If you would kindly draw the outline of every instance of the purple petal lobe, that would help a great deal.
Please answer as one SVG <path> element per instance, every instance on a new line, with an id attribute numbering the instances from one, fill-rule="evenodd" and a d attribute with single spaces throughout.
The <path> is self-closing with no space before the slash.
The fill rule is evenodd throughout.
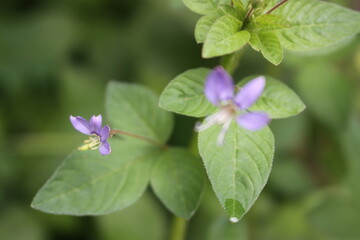
<path id="1" fill-rule="evenodd" d="M 99 134 L 101 130 L 102 120 L 102 116 L 100 115 L 97 116 L 93 115 L 90 120 L 89 123 L 90 129 L 92 133 L 96 133 Z"/>
<path id="2" fill-rule="evenodd" d="M 107 125 L 105 126 L 101 129 L 100 134 L 99 132 L 101 142 L 104 142 L 109 138 L 110 134 L 110 127 Z"/>
<path id="3" fill-rule="evenodd" d="M 259 130 L 264 127 L 268 124 L 270 120 L 269 116 L 265 113 L 261 112 L 250 112 L 248 113 L 243 114 L 239 116 L 238 116 L 236 120 L 239 125 L 246 129 L 253 131 Z"/>
<path id="4" fill-rule="evenodd" d="M 111 152 L 110 144 L 109 143 L 105 141 L 106 142 L 102 142 L 101 146 L 100 144 L 99 150 L 100 154 L 104 156 L 110 154 Z"/>
<path id="5" fill-rule="evenodd" d="M 238 107 L 242 109 L 246 109 L 253 105 L 262 93 L 264 89 L 265 85 L 265 78 L 262 76 L 254 79 L 248 82 L 240 91 L 236 96 L 235 98 L 235 102 L 238 106 Z"/>
<path id="6" fill-rule="evenodd" d="M 74 128 L 78 131 L 82 133 L 87 135 L 91 135 L 91 129 L 90 129 L 88 121 L 83 118 L 79 116 L 76 117 L 70 116 L 70 120 Z"/>
<path id="7" fill-rule="evenodd" d="M 205 84 L 205 88 L 204 90 L 206 98 L 214 105 L 218 105 L 223 101 L 231 99 L 234 97 L 234 84 L 232 79 L 230 75 L 226 72 L 224 68 L 220 66 L 219 66 L 212 70 L 211 72 L 208 76 Z"/>

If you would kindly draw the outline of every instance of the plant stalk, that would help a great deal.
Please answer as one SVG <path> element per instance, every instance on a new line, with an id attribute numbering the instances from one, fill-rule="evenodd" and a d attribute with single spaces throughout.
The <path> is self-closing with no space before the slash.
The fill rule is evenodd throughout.
<path id="1" fill-rule="evenodd" d="M 240 60 L 243 53 L 243 49 L 240 50 L 234 53 L 227 55 L 223 56 L 220 61 L 221 65 L 227 70 L 230 75 L 232 75 L 235 71 L 238 66 L 238 64 Z"/>
<path id="2" fill-rule="evenodd" d="M 127 132 L 125 131 L 113 129 L 113 130 L 110 131 L 110 136 L 116 135 L 117 134 L 129 136 L 140 140 L 148 142 L 154 145 L 163 149 L 167 149 L 168 147 L 167 145 L 156 141 L 139 135 L 132 133 Z"/>
<path id="3" fill-rule="evenodd" d="M 275 6 L 265 13 L 265 14 L 269 14 L 285 3 L 289 0 L 282 0 L 281 2 L 275 5 Z"/>
<path id="4" fill-rule="evenodd" d="M 170 235 L 170 240 L 185 240 L 186 234 L 187 225 L 187 221 L 186 219 L 175 216 L 174 215 L 172 222 L 171 230 Z"/>
<path id="5" fill-rule="evenodd" d="M 243 26 L 245 26 L 248 20 L 248 19 L 252 14 L 254 10 L 254 9 L 251 5 L 251 7 L 248 11 L 245 17 L 244 18 L 243 22 Z"/>

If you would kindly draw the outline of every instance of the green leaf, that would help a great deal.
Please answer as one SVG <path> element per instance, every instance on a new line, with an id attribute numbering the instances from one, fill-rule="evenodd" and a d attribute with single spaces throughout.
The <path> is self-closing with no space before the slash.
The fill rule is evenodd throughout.
<path id="1" fill-rule="evenodd" d="M 148 185 L 153 156 L 159 153 L 160 150 L 146 144 L 142 144 L 137 141 L 128 141 L 125 139 L 111 139 L 110 142 L 112 149 L 112 153 L 104 157 L 100 155 L 98 151 L 75 151 L 68 157 L 36 195 L 32 203 L 32 207 L 45 212 L 54 214 L 81 215 L 96 215 L 110 213 L 124 208 L 132 204 L 141 196 Z"/>
<path id="2" fill-rule="evenodd" d="M 237 20 L 230 16 L 226 15 L 218 19 L 211 27 L 208 33 L 202 49 L 202 55 L 204 58 L 208 58 L 220 56 L 232 53 L 240 49 L 249 41 L 250 37 L 250 33 L 246 31 L 240 31 L 242 24 L 241 20 Z"/>
<path id="3" fill-rule="evenodd" d="M 342 144 L 343 151 L 347 158 L 348 168 L 347 166 L 348 171 L 347 178 L 347 184 L 351 186 L 356 194 L 360 197 L 360 187 L 359 183 L 360 177 L 360 163 L 359 159 L 360 153 L 360 149 L 358 145 L 360 141 L 360 113 L 358 109 L 351 117 L 346 130 L 344 133 Z"/>
<path id="4" fill-rule="evenodd" d="M 249 131 L 239 127 L 234 121 L 227 132 L 223 146 L 218 146 L 216 142 L 219 134 L 222 128 L 216 125 L 199 134 L 199 151 L 204 163 L 209 178 L 211 182 L 216 195 L 223 207 L 233 222 L 239 220 L 252 206 L 265 185 L 270 174 L 274 152 L 274 140 L 273 135 L 267 127 L 259 131 Z"/>
<path id="5" fill-rule="evenodd" d="M 283 58 L 283 50 L 280 44 L 280 42 L 278 38 L 275 33 L 269 32 L 262 32 L 258 34 L 261 44 L 261 52 L 264 57 L 269 61 L 275 65 L 279 65 Z"/>
<path id="6" fill-rule="evenodd" d="M 195 39 L 197 43 L 202 43 L 204 42 L 209 31 L 211 27 L 214 23 L 219 17 L 220 16 L 212 15 L 207 15 L 209 16 L 204 16 L 200 18 L 196 24 L 195 29 Z"/>
<path id="7" fill-rule="evenodd" d="M 162 155 L 157 156 L 157 162 L 152 172 L 151 183 L 153 189 L 156 194 L 164 204 L 174 215 L 188 219 L 194 214 L 200 202 L 205 185 L 205 178 L 202 166 L 199 159 L 198 159 L 185 149 L 177 148 L 171 148 L 161 154 Z"/>
<path id="8" fill-rule="evenodd" d="M 242 13 L 238 10 L 230 6 L 225 5 L 223 6 L 222 6 L 215 12 L 211 15 L 204 16 L 200 18 L 196 24 L 195 29 L 195 38 L 197 43 L 202 43 L 204 42 L 209 31 L 211 27 L 216 21 L 216 20 L 225 15 L 229 16 L 234 18 L 235 21 L 239 21 L 238 20 L 243 18 L 243 17 Z"/>
<path id="9" fill-rule="evenodd" d="M 231 0 L 183 0 L 184 4 L 191 10 L 196 13 L 204 15 L 208 15 L 214 13 L 218 8 L 220 4 L 226 4 L 230 5 Z"/>
<path id="10" fill-rule="evenodd" d="M 227 5 L 221 5 L 219 9 L 220 9 L 220 13 L 223 13 L 220 15 L 226 15 L 230 16 L 234 18 L 234 20 L 240 20 L 242 22 L 245 15 L 245 12 L 240 9 L 240 10 L 231 6 Z"/>
<path id="11" fill-rule="evenodd" d="M 161 95 L 159 105 L 166 110 L 174 112 L 185 115 L 196 117 L 201 117 L 206 116 L 212 113 L 216 110 L 216 107 L 211 104 L 206 98 L 204 94 L 204 86 L 206 78 L 211 70 L 206 68 L 195 68 L 187 71 L 181 74 L 171 81 L 165 89 Z"/>
<path id="12" fill-rule="evenodd" d="M 232 2 L 235 8 L 241 12 L 245 14 L 245 10 L 247 5 L 247 0 L 244 6 L 244 2 L 246 1 L 240 0 L 232 0 Z"/>
<path id="13" fill-rule="evenodd" d="M 352 87 L 349 80 L 344 76 L 341 73 L 334 65 L 328 63 L 322 59 L 319 61 L 312 61 L 308 60 L 306 65 L 301 65 L 301 67 L 296 79 L 295 84 L 296 89 L 308 107 L 309 112 L 313 114 L 316 118 L 329 127 L 340 130 L 346 126 L 347 120 L 351 106 L 353 94 Z"/>
<path id="14" fill-rule="evenodd" d="M 303 111 L 305 109 L 305 105 L 297 95 L 288 87 L 284 83 L 269 76 L 265 76 L 266 80 L 265 88 L 259 99 L 256 102 L 250 109 L 252 111 L 264 111 L 269 114 L 272 119 L 285 118 L 296 115 Z M 239 83 L 242 87 L 246 82 L 256 77 L 254 76 L 246 78 Z"/>
<path id="15" fill-rule="evenodd" d="M 273 14 L 286 18 L 291 23 L 291 27 L 277 31 L 281 44 L 286 48 L 295 51 L 308 51 L 328 46 L 339 42 L 355 35 L 360 32 L 360 13 L 337 5 L 332 3 L 328 3 L 323 1 L 311 0 L 291 0 L 273 12 Z"/>
<path id="16" fill-rule="evenodd" d="M 115 82 L 110 82 L 108 85 L 106 95 L 106 108 L 110 123 L 110 127 L 114 129 L 118 129 L 137 134 L 162 143 L 166 142 L 170 135 L 173 127 L 173 118 L 172 114 L 163 110 L 158 107 L 158 98 L 154 92 L 143 86 L 139 85 Z"/>
<path id="17" fill-rule="evenodd" d="M 262 12 L 260 13 L 265 14 L 267 12 L 277 4 L 281 1 L 278 0 L 266 0 L 268 1 L 263 1 L 262 4 Z"/>
<path id="18" fill-rule="evenodd" d="M 5 208 L 3 208 L 1 213 L 0 220 L 0 233 L 1 239 L 22 240 L 44 240 L 49 239 L 46 223 L 41 221 L 36 213 L 27 207 L 22 204 L 14 204 L 14 201 L 8 201 Z"/>
<path id="19" fill-rule="evenodd" d="M 204 86 L 207 75 L 212 70 L 204 68 L 198 68 L 189 70 L 181 74 L 171 81 L 162 94 L 160 98 L 160 106 L 166 110 L 175 112 L 181 114 L 196 117 L 204 117 L 216 111 L 216 107 L 211 104 L 206 98 L 204 94 Z M 284 118 L 296 115 L 304 110 L 305 106 L 299 98 L 291 89 L 281 82 L 269 76 L 266 76 L 266 85 L 262 94 L 255 104 L 249 109 L 253 111 L 266 111 L 272 119 Z M 245 79 L 240 82 L 239 85 L 243 85 L 250 80 L 257 76 L 253 76 Z"/>
<path id="20" fill-rule="evenodd" d="M 319 194 L 319 202 L 313 207 L 312 212 L 308 214 L 308 221 L 312 226 L 312 227 L 330 237 L 336 237 L 340 239 L 357 239 L 360 235 L 360 230 L 359 226 L 360 218 L 359 211 L 360 213 L 360 199 L 353 195 L 352 190 L 345 187 L 338 187 L 340 188 L 330 189 Z"/>
<path id="21" fill-rule="evenodd" d="M 234 0 L 234 3 L 239 2 L 241 2 L 245 9 L 246 9 L 248 5 L 250 0 Z"/>
<path id="22" fill-rule="evenodd" d="M 250 46 L 256 51 L 260 51 L 261 47 L 261 43 L 259 37 L 256 33 L 252 32 L 251 33 L 251 34 L 249 42 Z"/>
<path id="23" fill-rule="evenodd" d="M 260 16 L 256 18 L 249 24 L 248 29 L 252 31 L 257 33 L 262 32 L 267 32 L 276 30 L 280 30 L 285 28 L 289 28 L 291 25 L 286 19 L 280 16 L 278 16 L 270 14 L 266 14 Z"/>
<path id="24" fill-rule="evenodd" d="M 163 230 L 168 227 L 167 222 L 167 216 L 163 214 L 163 210 L 156 200 L 149 194 L 145 194 L 135 204 L 128 208 L 112 214 L 99 217 L 96 218 L 99 229 L 99 239 L 108 240 L 117 240 L 121 239 L 128 240 L 141 240 L 139 239 L 154 240 L 165 239 L 167 233 Z M 141 226 L 141 231 L 139 231 L 139 226 Z"/>
<path id="25" fill-rule="evenodd" d="M 294 159 L 291 157 L 286 157 L 282 159 L 277 158 L 268 183 L 270 188 L 274 191 L 284 196 L 291 197 L 295 198 L 303 196 L 314 191 L 314 185 L 313 181 L 304 167 L 301 163 L 301 159 Z M 277 135 L 274 129 L 274 134 L 276 139 L 278 139 L 282 136 Z M 276 149 L 278 149 L 278 141 L 276 141 Z M 288 128 L 283 131 L 291 132 Z"/>

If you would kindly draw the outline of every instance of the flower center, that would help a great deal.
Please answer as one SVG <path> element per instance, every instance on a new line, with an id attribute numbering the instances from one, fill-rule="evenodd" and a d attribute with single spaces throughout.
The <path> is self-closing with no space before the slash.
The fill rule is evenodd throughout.
<path id="1" fill-rule="evenodd" d="M 89 150 L 93 150 L 98 149 L 101 143 L 100 138 L 100 136 L 96 134 L 92 134 L 89 139 L 84 141 L 84 145 L 81 146 L 77 149 L 83 151 Z"/>
<path id="2" fill-rule="evenodd" d="M 219 114 L 217 117 L 217 123 L 221 125 L 225 123 L 231 119 L 232 119 L 236 116 L 236 112 L 237 110 L 235 104 L 232 102 L 228 102 L 226 105 L 222 106 L 220 112 L 219 110 Z"/>

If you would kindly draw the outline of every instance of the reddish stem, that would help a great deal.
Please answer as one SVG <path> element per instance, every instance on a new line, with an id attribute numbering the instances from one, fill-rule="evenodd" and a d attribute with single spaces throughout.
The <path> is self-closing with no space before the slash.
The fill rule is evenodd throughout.
<path id="1" fill-rule="evenodd" d="M 281 2 L 275 5 L 275 6 L 265 13 L 265 14 L 269 14 L 285 3 L 289 0 L 282 0 Z"/>
<path id="2" fill-rule="evenodd" d="M 160 143 L 156 141 L 139 135 L 120 130 L 113 130 L 115 129 L 111 130 L 110 135 L 112 136 L 116 134 L 124 135 L 139 139 L 150 143 L 163 149 L 167 149 L 169 147 L 166 144 Z"/>

